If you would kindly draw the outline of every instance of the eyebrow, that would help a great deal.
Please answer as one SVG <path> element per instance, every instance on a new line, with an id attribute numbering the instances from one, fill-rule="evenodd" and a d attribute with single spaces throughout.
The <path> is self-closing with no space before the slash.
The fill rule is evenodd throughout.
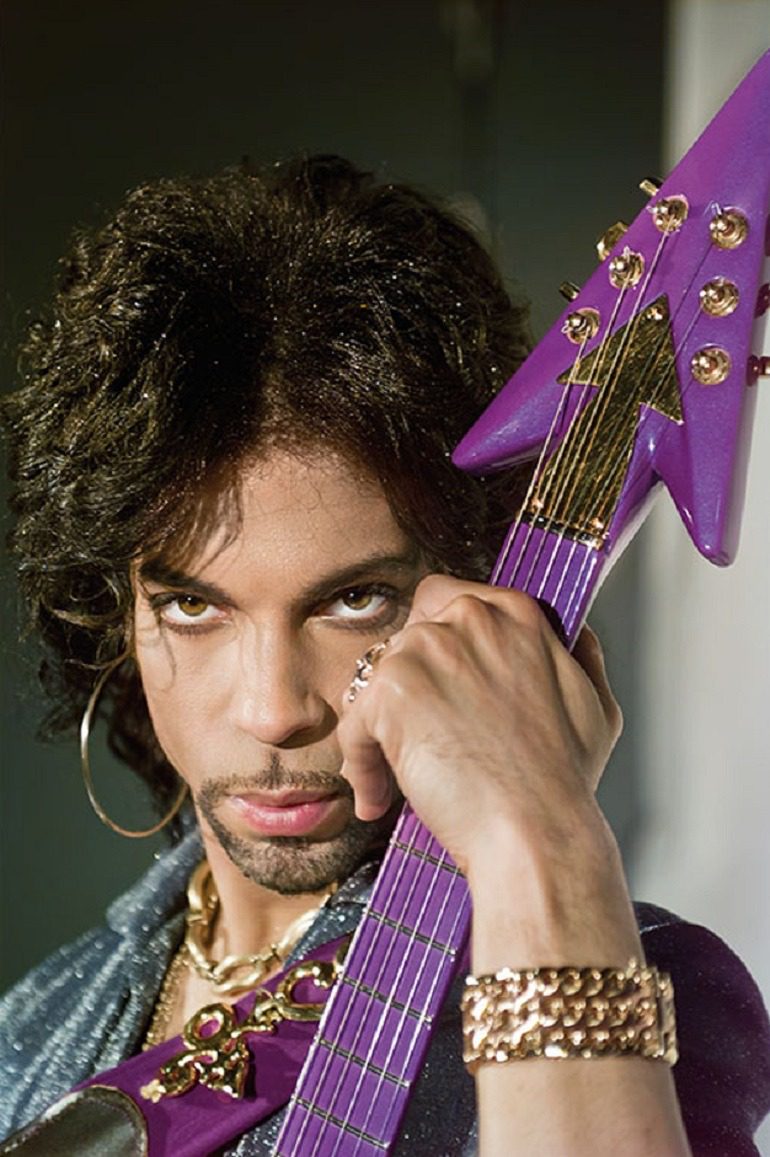
<path id="1" fill-rule="evenodd" d="M 142 582 L 151 582 L 171 589 L 180 590 L 197 595 L 208 602 L 223 605 L 233 605 L 232 599 L 224 590 L 215 584 L 207 582 L 171 565 L 160 559 L 151 559 L 139 564 L 139 576 Z"/>
<path id="2" fill-rule="evenodd" d="M 337 591 L 352 586 L 375 573 L 399 577 L 414 570 L 419 560 L 419 552 L 416 547 L 402 553 L 374 553 L 350 565 L 328 573 L 302 591 L 301 598 L 303 602 L 310 604 L 317 602 Z M 189 574 L 167 563 L 162 558 L 148 559 L 139 566 L 139 575 L 141 580 L 194 594 L 208 602 L 228 606 L 235 606 L 231 596 L 219 586 Z"/>

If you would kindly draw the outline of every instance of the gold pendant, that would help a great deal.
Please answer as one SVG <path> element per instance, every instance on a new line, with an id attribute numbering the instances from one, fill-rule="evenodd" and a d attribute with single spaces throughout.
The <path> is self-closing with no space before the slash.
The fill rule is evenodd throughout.
<path id="1" fill-rule="evenodd" d="M 325 1006 L 324 1002 L 303 1002 L 295 998 L 294 989 L 300 981 L 310 979 L 320 988 L 330 989 L 338 978 L 347 945 L 346 940 L 331 962 L 305 961 L 291 968 L 273 993 L 263 989 L 257 990 L 254 1007 L 241 1024 L 236 1024 L 234 1011 L 229 1005 L 216 1003 L 203 1007 L 188 1020 L 182 1033 L 184 1048 L 161 1067 L 158 1076 L 139 1090 L 143 1098 L 156 1104 L 161 1098 L 182 1095 L 198 1084 L 240 1100 L 244 1095 L 251 1059 L 247 1043 L 249 1034 L 271 1032 L 281 1020 L 319 1021 Z"/>

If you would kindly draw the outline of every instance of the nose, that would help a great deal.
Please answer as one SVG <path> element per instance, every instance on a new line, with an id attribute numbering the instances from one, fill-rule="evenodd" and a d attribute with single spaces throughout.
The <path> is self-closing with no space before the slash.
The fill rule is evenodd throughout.
<path id="1" fill-rule="evenodd" d="M 287 748 L 302 746 L 320 740 L 334 728 L 337 718 L 315 677 L 315 664 L 307 649 L 296 638 L 266 634 L 260 638 L 244 639 L 232 690 L 232 714 L 235 725 L 265 745 Z"/>

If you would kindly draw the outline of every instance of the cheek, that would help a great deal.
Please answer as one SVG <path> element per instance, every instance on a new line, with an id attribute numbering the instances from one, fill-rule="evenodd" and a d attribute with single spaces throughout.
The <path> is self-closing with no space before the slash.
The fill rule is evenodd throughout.
<path id="1" fill-rule="evenodd" d="M 147 705 L 156 736 L 165 754 L 176 770 L 187 777 L 195 768 L 201 757 L 206 758 L 206 744 L 212 740 L 213 722 L 219 714 L 212 692 L 218 681 L 206 676 L 199 662 L 192 662 L 157 633 L 154 637 L 137 635 L 135 653 Z"/>

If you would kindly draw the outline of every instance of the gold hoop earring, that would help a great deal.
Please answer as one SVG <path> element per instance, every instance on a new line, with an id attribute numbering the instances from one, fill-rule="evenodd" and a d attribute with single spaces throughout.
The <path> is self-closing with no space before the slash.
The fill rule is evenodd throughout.
<path id="1" fill-rule="evenodd" d="M 183 782 L 178 796 L 166 816 L 149 828 L 141 830 L 129 830 L 114 822 L 106 813 L 96 798 L 93 785 L 88 746 L 95 708 L 105 684 L 114 671 L 124 662 L 128 655 L 123 654 L 106 668 L 100 675 L 89 698 L 81 720 L 80 729 L 80 751 L 82 775 L 86 792 L 91 805 L 98 818 L 111 830 L 127 838 L 145 838 L 157 833 L 170 822 L 179 811 L 187 795 L 188 785 Z"/>

